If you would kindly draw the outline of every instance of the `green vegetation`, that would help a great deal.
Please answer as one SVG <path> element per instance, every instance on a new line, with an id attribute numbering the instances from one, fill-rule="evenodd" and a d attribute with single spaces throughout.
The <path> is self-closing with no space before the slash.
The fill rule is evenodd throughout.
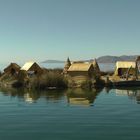
<path id="1" fill-rule="evenodd" d="M 86 89 L 99 88 L 101 88 L 105 86 L 105 81 L 100 79 L 101 78 L 97 78 L 94 80 L 88 80 L 84 81 L 81 85 L 81 88 Z"/>
<path id="2" fill-rule="evenodd" d="M 1 83 L 2 82 L 4 82 L 7 83 L 5 82 L 11 83 L 11 82 L 16 80 L 17 79 L 17 75 L 12 75 L 8 73 L 6 74 L 2 74 L 0 78 Z"/>
<path id="3" fill-rule="evenodd" d="M 36 76 L 31 78 L 30 80 L 30 84 L 31 88 L 40 89 L 54 89 L 52 88 L 59 89 L 66 88 L 68 87 L 68 83 L 66 79 L 65 80 L 64 76 L 57 72 L 50 71 L 50 72 L 43 74 L 42 75 L 38 77 Z"/>
<path id="4" fill-rule="evenodd" d="M 115 73 L 112 71 L 105 72 L 101 71 L 101 76 L 106 76 L 107 75 L 111 76 Z"/>
<path id="5" fill-rule="evenodd" d="M 92 81 L 91 80 L 87 80 L 87 81 L 82 82 L 81 87 L 83 89 L 91 89 L 93 85 Z"/>
<path id="6" fill-rule="evenodd" d="M 98 88 L 102 87 L 106 84 L 105 83 L 104 81 L 99 78 L 101 77 L 95 76 L 94 78 L 90 79 L 83 81 L 79 79 L 75 80 L 69 76 L 65 76 L 62 74 L 63 70 L 61 69 L 46 69 L 42 74 L 38 75 L 32 75 L 27 74 L 27 72 L 23 70 L 21 70 L 13 75 L 9 72 L 10 73 L 0 73 L 1 74 L 0 81 L 0 85 L 6 87 L 22 88 L 39 89 L 43 90 L 50 89 L 64 89 L 70 87 L 68 88 L 80 87 L 83 89 L 87 89 Z"/>

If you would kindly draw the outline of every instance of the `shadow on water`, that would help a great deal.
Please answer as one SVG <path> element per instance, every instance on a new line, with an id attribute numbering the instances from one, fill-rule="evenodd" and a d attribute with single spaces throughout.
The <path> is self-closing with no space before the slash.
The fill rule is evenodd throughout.
<path id="1" fill-rule="evenodd" d="M 49 90 L 45 91 L 37 90 L 21 89 L 17 89 L 11 88 L 10 89 L 6 88 L 0 88 L 1 93 L 5 96 L 8 96 L 15 97 L 26 102 L 31 103 L 35 103 L 41 98 L 42 98 L 48 101 L 57 102 L 61 100 L 62 100 L 62 98 L 66 97 L 66 100 L 68 104 L 75 105 L 93 105 L 94 102 L 96 98 L 96 96 L 103 90 L 101 89 L 84 90 L 80 88 L 75 89 L 59 90 Z"/>

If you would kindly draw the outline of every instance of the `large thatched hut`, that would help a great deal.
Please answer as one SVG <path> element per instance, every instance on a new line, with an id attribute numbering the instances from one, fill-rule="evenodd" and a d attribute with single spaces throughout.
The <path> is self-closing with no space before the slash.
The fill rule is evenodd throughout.
<path id="1" fill-rule="evenodd" d="M 18 74 L 18 72 L 19 72 L 21 67 L 17 64 L 15 63 L 11 63 L 9 66 L 4 69 L 4 73 L 11 74 L 11 75 Z"/>
<path id="2" fill-rule="evenodd" d="M 136 62 L 126 61 L 120 61 L 116 62 L 116 64 L 115 73 L 113 73 L 117 76 L 123 76 L 129 73 L 129 75 L 135 75 L 136 74 L 136 70 L 137 66 L 136 68 Z"/>
<path id="3" fill-rule="evenodd" d="M 73 62 L 69 68 L 67 72 L 67 75 L 72 78 L 72 79 L 75 83 L 79 83 L 79 84 L 87 80 L 94 78 L 95 74 L 95 73 L 94 69 L 93 64 L 86 62 L 88 63 L 84 62 Z"/>
<path id="4" fill-rule="evenodd" d="M 25 71 L 30 75 L 36 74 L 34 75 L 42 74 L 43 71 L 41 67 L 35 62 L 29 62 L 25 63 L 23 67 L 20 69 Z"/>

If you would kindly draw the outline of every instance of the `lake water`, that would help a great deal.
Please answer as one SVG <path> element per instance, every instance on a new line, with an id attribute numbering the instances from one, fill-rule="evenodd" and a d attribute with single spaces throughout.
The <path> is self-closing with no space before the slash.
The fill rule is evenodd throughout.
<path id="1" fill-rule="evenodd" d="M 87 140 L 128 140 L 140 140 L 140 134 L 139 132 L 140 128 L 140 89 L 136 88 L 130 88 L 128 89 L 112 89 L 94 90 L 87 91 L 79 89 L 70 89 L 63 91 L 37 91 L 8 89 L 0 89 L 0 140 Z"/>
<path id="2" fill-rule="evenodd" d="M 88 90 L 87 91 L 79 89 L 70 89 L 63 91 L 35 91 L 19 89 L 20 90 L 12 89 L 0 89 L 0 140 L 65 140 L 84 140 L 86 139 L 91 140 L 95 139 L 96 140 L 140 140 L 140 134 L 139 132 L 140 128 L 140 88 L 131 88 L 127 89 L 116 89 Z M 101 70 L 105 71 L 109 71 L 114 69 L 114 64 L 99 64 Z M 64 64 L 41 64 L 42 67 L 51 68 L 63 68 Z M 3 64 L 4 65 L 0 65 L 1 70 L 7 66 Z"/>

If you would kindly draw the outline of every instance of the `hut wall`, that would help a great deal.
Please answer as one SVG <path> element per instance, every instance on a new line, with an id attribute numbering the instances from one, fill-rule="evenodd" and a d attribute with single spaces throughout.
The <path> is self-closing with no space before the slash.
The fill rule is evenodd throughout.
<path id="1" fill-rule="evenodd" d="M 126 68 L 121 68 L 117 69 L 116 75 L 121 76 L 127 73 L 128 71 L 128 69 Z M 133 67 L 131 70 L 130 68 L 129 75 L 135 75 L 135 69 Z"/>
<path id="2" fill-rule="evenodd" d="M 9 73 L 13 75 L 14 74 L 18 73 L 20 71 L 20 67 L 18 67 L 13 64 L 12 66 L 12 64 L 10 65 L 6 68 L 4 69 L 4 73 Z"/>
<path id="3" fill-rule="evenodd" d="M 36 63 L 32 65 L 32 67 L 27 71 L 33 71 L 37 74 L 41 74 L 42 72 L 42 70 Z"/>
<path id="4" fill-rule="evenodd" d="M 68 75 L 72 78 L 73 82 L 77 85 L 80 85 L 84 82 L 90 79 L 88 72 L 84 72 L 80 71 L 82 72 L 77 71 L 79 72 L 73 71 L 72 72 L 68 72 Z"/>
<path id="5" fill-rule="evenodd" d="M 68 75 L 72 77 L 80 76 L 85 77 L 87 77 L 85 78 L 89 77 L 89 73 L 86 71 L 87 72 L 81 71 L 68 71 Z"/>
<path id="6" fill-rule="evenodd" d="M 94 67 L 91 66 L 88 72 L 89 78 L 95 78 L 93 77 L 98 76 L 98 72 L 97 74 L 96 71 L 95 72 Z"/>

